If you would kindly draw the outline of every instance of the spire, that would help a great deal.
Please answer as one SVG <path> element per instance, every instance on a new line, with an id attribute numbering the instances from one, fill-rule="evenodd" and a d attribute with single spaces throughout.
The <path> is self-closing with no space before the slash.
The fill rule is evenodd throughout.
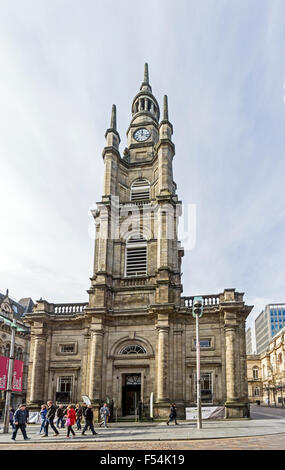
<path id="1" fill-rule="evenodd" d="M 144 70 L 144 82 L 148 84 L 149 84 L 149 78 L 148 65 L 149 64 L 145 63 Z"/>
<path id="2" fill-rule="evenodd" d="M 106 130 L 105 137 L 107 141 L 107 146 L 112 146 L 118 149 L 119 144 L 120 142 L 120 138 L 119 134 L 117 130 L 117 122 L 116 105 L 114 104 L 113 103 L 112 107 L 110 127 Z"/>
<path id="3" fill-rule="evenodd" d="M 169 117 L 168 119 L 168 99 L 167 95 L 164 95 L 163 104 L 163 119 L 164 121 L 168 121 Z"/>
<path id="4" fill-rule="evenodd" d="M 140 88 L 140 90 L 147 90 L 151 92 L 152 90 L 152 89 L 149 83 L 149 78 L 148 63 L 145 63 L 144 66 L 144 80 Z"/>
<path id="5" fill-rule="evenodd" d="M 168 105 L 168 99 L 167 95 L 164 95 L 163 101 L 163 105 L 162 120 L 160 123 L 160 138 L 163 139 L 167 138 L 167 139 L 171 140 L 172 132 L 173 134 L 173 129 L 172 125 L 169 120 Z"/>
<path id="6" fill-rule="evenodd" d="M 114 103 L 112 106 L 111 121 L 110 125 L 110 129 L 117 130 L 117 121 L 116 110 L 116 106 Z"/>

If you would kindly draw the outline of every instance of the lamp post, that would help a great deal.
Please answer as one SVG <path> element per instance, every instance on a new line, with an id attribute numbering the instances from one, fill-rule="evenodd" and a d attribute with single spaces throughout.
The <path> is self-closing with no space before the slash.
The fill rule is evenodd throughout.
<path id="1" fill-rule="evenodd" d="M 203 297 L 199 296 L 194 297 L 192 310 L 192 314 L 196 321 L 196 371 L 197 393 L 197 429 L 202 429 L 202 422 L 201 401 L 201 387 L 200 364 L 200 349 L 199 326 L 199 318 L 202 317 L 203 311 Z"/>

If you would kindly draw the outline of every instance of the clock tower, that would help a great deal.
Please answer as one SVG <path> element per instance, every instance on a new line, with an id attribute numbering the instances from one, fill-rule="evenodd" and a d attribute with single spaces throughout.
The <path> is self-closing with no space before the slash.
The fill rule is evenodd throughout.
<path id="1" fill-rule="evenodd" d="M 127 131 L 127 144 L 122 157 L 119 150 L 120 138 L 117 129 L 116 108 L 113 104 L 110 128 L 106 132 L 106 145 L 103 151 L 103 157 L 105 166 L 104 189 L 102 200 L 94 214 L 96 226 L 96 236 L 94 270 L 89 291 L 89 304 L 87 310 L 97 328 L 102 332 L 102 336 L 97 336 L 95 349 L 103 347 L 103 336 L 111 338 L 114 343 L 121 340 L 123 335 L 119 333 L 119 325 L 126 324 L 134 336 L 142 339 L 136 345 L 142 347 L 147 338 L 153 337 L 147 349 L 154 349 L 155 358 L 153 367 L 157 368 L 158 375 L 153 371 L 154 386 L 158 390 L 155 394 L 157 406 L 165 406 L 168 414 L 169 396 L 169 384 L 165 368 L 167 361 L 168 336 L 171 320 L 179 306 L 182 289 L 180 268 L 183 251 L 177 238 L 177 229 L 180 206 L 172 173 L 172 164 L 175 148 L 171 138 L 173 130 L 168 118 L 168 103 L 166 95 L 163 101 L 163 118 L 160 122 L 160 109 L 149 82 L 148 64 L 145 64 L 143 82 L 132 103 L 132 118 Z M 90 397 L 95 404 L 101 397 L 100 390 L 92 385 L 101 382 L 100 367 L 91 367 L 94 377 L 90 379 Z"/>
<path id="2" fill-rule="evenodd" d="M 32 312 L 24 315 L 31 328 L 31 342 L 29 366 L 27 403 L 34 408 L 50 399 L 66 404 L 81 401 L 82 397 L 88 396 L 96 411 L 95 420 L 99 419 L 99 410 L 104 401 L 113 406 L 118 417 L 134 418 L 141 413 L 145 417 L 168 419 L 170 403 L 176 403 L 178 418 L 185 418 L 186 407 L 196 407 L 196 348 L 195 321 L 191 313 L 194 297 L 182 297 L 181 262 L 184 253 L 177 234 L 181 203 L 178 199 L 172 168 L 175 147 L 172 141 L 173 128 L 169 120 L 167 95 L 163 98 L 162 114 L 149 82 L 148 67 L 145 63 L 143 82 L 132 103 L 131 109 L 132 117 L 127 132 L 127 144 L 124 152 L 120 152 L 120 136 L 117 129 L 116 105 L 112 107 L 111 122 L 105 134 L 106 142 L 102 155 L 104 162 L 104 183 L 101 200 L 93 212 L 96 233 L 94 263 L 88 302 L 55 304 L 42 299 L 38 300 Z M 223 407 L 226 418 L 248 416 L 246 366 L 245 320 L 253 307 L 244 304 L 243 295 L 231 288 L 220 293 L 203 296 L 203 316 L 200 320 L 201 376 L 202 402 L 206 405 Z"/>

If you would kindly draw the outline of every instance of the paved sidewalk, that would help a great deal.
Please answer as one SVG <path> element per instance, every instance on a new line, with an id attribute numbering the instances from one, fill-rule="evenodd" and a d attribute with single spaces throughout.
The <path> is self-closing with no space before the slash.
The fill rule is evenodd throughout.
<path id="1" fill-rule="evenodd" d="M 17 435 L 17 444 L 22 443 L 26 445 L 30 443 L 67 443 L 84 442 L 111 443 L 145 441 L 173 441 L 236 438 L 240 437 L 255 436 L 264 436 L 285 433 L 285 418 L 276 419 L 222 420 L 204 420 L 202 429 L 198 430 L 196 426 L 196 422 L 181 421 L 178 426 L 171 424 L 168 426 L 164 423 L 110 423 L 107 429 L 95 427 L 97 435 L 93 437 L 89 430 L 85 436 L 81 436 L 81 431 L 76 431 L 76 438 L 66 438 L 66 433 L 65 429 L 59 429 L 60 435 L 54 438 L 52 431 L 48 437 L 42 438 L 38 433 L 40 425 L 27 425 L 27 434 L 31 439 L 28 441 L 24 441 L 20 429 Z M 11 439 L 11 432 L 8 434 L 3 434 L 3 429 L 1 426 L 0 435 L 0 449 L 6 448 L 2 444 L 15 444 Z"/>

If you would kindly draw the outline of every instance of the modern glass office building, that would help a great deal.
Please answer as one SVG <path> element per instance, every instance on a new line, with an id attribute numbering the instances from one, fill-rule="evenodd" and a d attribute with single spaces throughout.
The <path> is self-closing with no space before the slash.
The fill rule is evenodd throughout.
<path id="1" fill-rule="evenodd" d="M 260 354 L 266 351 L 273 336 L 279 332 L 285 325 L 285 303 L 280 304 L 268 304 L 255 320 L 255 326 L 256 346 L 257 354 Z"/>

